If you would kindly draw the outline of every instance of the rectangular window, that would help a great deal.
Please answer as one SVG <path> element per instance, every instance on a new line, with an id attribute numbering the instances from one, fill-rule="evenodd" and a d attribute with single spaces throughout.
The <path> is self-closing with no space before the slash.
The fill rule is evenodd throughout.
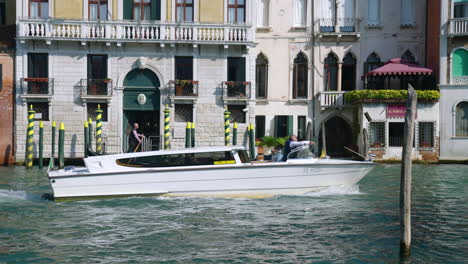
<path id="1" fill-rule="evenodd" d="M 403 146 L 404 128 L 404 123 L 402 122 L 389 122 L 389 146 L 392 147 L 399 147 Z"/>
<path id="2" fill-rule="evenodd" d="M 28 88 L 28 94 L 48 94 L 49 83 L 48 78 L 48 54 L 44 53 L 28 53 L 28 76 L 27 80 L 28 85 L 27 90 Z"/>
<path id="3" fill-rule="evenodd" d="M 49 5 L 48 0 L 29 0 L 29 16 L 32 18 L 48 18 L 49 16 Z"/>
<path id="4" fill-rule="evenodd" d="M 238 23 L 244 23 L 245 21 L 245 11 L 246 7 L 245 2 L 247 0 L 228 0 L 228 22 L 233 24 Z"/>
<path id="5" fill-rule="evenodd" d="M 150 20 L 151 18 L 151 0 L 133 0 L 133 13 L 132 11 L 133 16 L 133 20 Z"/>
<path id="6" fill-rule="evenodd" d="M 297 26 L 306 26 L 306 22 L 307 6 L 307 0 L 295 0 L 294 25 Z"/>
<path id="7" fill-rule="evenodd" d="M 418 132 L 419 144 L 419 148 L 433 148 L 434 146 L 434 123 L 432 122 L 418 122 Z"/>
<path id="8" fill-rule="evenodd" d="M 175 79 L 178 80 L 193 80 L 193 57 L 189 56 L 176 56 L 175 59 Z"/>
<path id="9" fill-rule="evenodd" d="M 233 123 L 235 122 L 240 123 L 246 123 L 246 113 L 244 110 L 246 107 L 246 105 L 227 105 L 227 108 L 230 113 L 230 122 Z"/>
<path id="10" fill-rule="evenodd" d="M 257 26 L 260 27 L 267 27 L 269 24 L 269 0 L 260 0 L 258 1 L 257 12 Z"/>
<path id="11" fill-rule="evenodd" d="M 297 133 L 298 140 L 305 140 L 306 138 L 306 116 L 298 116 L 298 120 Z"/>
<path id="12" fill-rule="evenodd" d="M 32 107 L 32 108 L 35 112 L 35 120 L 38 121 L 49 121 L 49 103 L 47 102 L 29 102 L 27 105 L 28 109 L 31 109 L 31 105 Z"/>
<path id="13" fill-rule="evenodd" d="M 89 19 L 92 20 L 107 20 L 108 12 L 108 1 L 106 0 L 89 0 L 89 11 L 88 9 L 89 15 Z"/>
<path id="14" fill-rule="evenodd" d="M 380 25 L 380 0 L 368 0 L 368 25 L 371 26 L 376 26 Z"/>
<path id="15" fill-rule="evenodd" d="M 454 18 L 462 18 L 467 17 L 468 13 L 468 3 L 466 2 L 455 2 L 454 5 Z"/>
<path id="16" fill-rule="evenodd" d="M 185 122 L 183 123 L 189 122 L 193 122 L 193 104 L 175 104 L 174 117 L 175 122 Z"/>
<path id="17" fill-rule="evenodd" d="M 247 85 L 245 82 L 246 77 L 245 66 L 245 57 L 228 57 L 228 83 L 226 92 L 228 97 L 243 97 L 250 96 L 248 93 Z"/>
<path id="18" fill-rule="evenodd" d="M 255 128 L 256 138 L 261 138 L 265 136 L 265 132 L 266 120 L 265 116 L 260 116 L 260 115 L 255 117 Z"/>
<path id="19" fill-rule="evenodd" d="M 259 61 L 259 58 L 257 58 L 256 67 L 256 98 L 260 99 L 262 98 L 266 98 L 267 96 L 268 73 L 268 65 L 266 59 L 262 56 Z"/>
<path id="20" fill-rule="evenodd" d="M 87 77 L 88 81 L 87 85 L 88 85 L 87 89 L 88 95 L 108 95 L 108 82 L 107 77 L 108 63 L 108 59 L 107 55 L 93 55 L 89 54 L 87 58 L 88 65 L 87 66 Z"/>
<path id="21" fill-rule="evenodd" d="M 401 0 L 400 3 L 401 3 L 400 18 L 401 26 L 413 26 L 414 24 L 413 4 L 413 0 Z"/>
<path id="22" fill-rule="evenodd" d="M 1 2 L 0 5 L 0 25 L 5 25 L 6 23 L 6 16 L 5 18 L 6 11 L 6 7 L 4 2 Z"/>
<path id="23" fill-rule="evenodd" d="M 122 166 L 154 167 L 166 167 L 189 166 L 212 165 L 235 164 L 235 161 L 233 155 L 229 150 L 224 152 L 210 152 L 170 154 L 164 155 L 158 155 L 138 157 L 129 159 L 121 159 L 117 160 L 117 163 Z"/>
<path id="24" fill-rule="evenodd" d="M 371 148 L 384 148 L 386 143 L 385 140 L 385 122 L 373 122 L 369 123 L 369 144 Z"/>
<path id="25" fill-rule="evenodd" d="M 292 135 L 293 131 L 293 116 L 275 116 L 275 133 L 274 133 L 276 137 L 284 137 Z"/>
<path id="26" fill-rule="evenodd" d="M 194 20 L 193 17 L 194 11 L 193 0 L 176 0 L 176 21 L 179 22 L 191 22 Z"/>
<path id="27" fill-rule="evenodd" d="M 108 120 L 108 107 L 107 103 L 87 103 L 87 111 L 88 119 L 91 118 L 92 120 L 96 120 L 98 107 L 99 106 L 102 111 L 102 120 L 103 122 L 107 122 Z"/>

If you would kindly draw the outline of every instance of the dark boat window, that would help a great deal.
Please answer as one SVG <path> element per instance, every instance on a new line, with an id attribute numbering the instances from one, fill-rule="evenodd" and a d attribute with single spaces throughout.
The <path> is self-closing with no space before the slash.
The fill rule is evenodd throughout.
<path id="1" fill-rule="evenodd" d="M 117 160 L 117 164 L 122 166 L 137 167 L 169 167 L 188 166 L 211 165 L 235 164 L 234 157 L 230 151 L 225 151 L 223 152 L 213 152 L 191 153 L 186 153 L 163 155 L 158 155 L 137 157 L 133 158 L 121 159 Z"/>
<path id="2" fill-rule="evenodd" d="M 246 151 L 244 150 L 238 150 L 238 154 L 240 159 L 242 163 L 250 163 L 250 160 L 248 156 Z"/>

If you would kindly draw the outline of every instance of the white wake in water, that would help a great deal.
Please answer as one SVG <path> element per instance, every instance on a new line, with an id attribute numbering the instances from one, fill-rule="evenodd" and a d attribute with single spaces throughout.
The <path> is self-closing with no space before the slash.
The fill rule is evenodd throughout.
<path id="1" fill-rule="evenodd" d="M 5 203 L 19 201 L 17 200 L 24 201 L 40 201 L 42 200 L 40 196 L 38 195 L 28 193 L 25 191 L 5 190 L 0 190 L 0 203 Z"/>
<path id="2" fill-rule="evenodd" d="M 364 194 L 359 191 L 359 185 L 355 184 L 356 185 L 346 186 L 332 186 L 316 192 L 311 192 L 304 194 L 304 196 L 308 196 L 317 197 L 323 196 L 342 195 L 349 195 Z"/>

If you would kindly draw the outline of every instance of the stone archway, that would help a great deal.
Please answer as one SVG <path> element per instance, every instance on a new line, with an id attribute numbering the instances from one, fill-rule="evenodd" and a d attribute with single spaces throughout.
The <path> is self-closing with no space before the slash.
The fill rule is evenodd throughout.
<path id="1" fill-rule="evenodd" d="M 125 77 L 123 81 L 123 134 L 123 138 L 124 150 L 126 150 L 126 146 L 128 142 L 128 136 L 132 128 L 132 123 L 139 123 L 140 127 L 140 133 L 145 134 L 149 145 L 149 150 L 155 150 L 160 148 L 160 127 L 161 129 L 160 116 L 161 101 L 160 92 L 160 80 L 154 72 L 148 69 L 138 69 L 138 68 L 129 72 Z"/>
<path id="2" fill-rule="evenodd" d="M 345 146 L 352 149 L 353 140 L 352 129 L 346 121 L 342 118 L 338 116 L 334 116 L 324 122 L 325 132 L 326 148 L 327 154 L 331 157 L 351 157 L 351 153 L 344 148 Z M 319 153 L 321 152 L 322 146 L 322 131 L 320 131 L 319 136 L 319 143 L 318 141 Z"/>

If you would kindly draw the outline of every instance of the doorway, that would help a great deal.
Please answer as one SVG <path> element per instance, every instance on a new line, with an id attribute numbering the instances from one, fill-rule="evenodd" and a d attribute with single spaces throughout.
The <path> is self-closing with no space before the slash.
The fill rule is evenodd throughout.
<path id="1" fill-rule="evenodd" d="M 349 147 L 347 148 L 353 149 L 353 141 L 352 130 L 346 121 L 339 117 L 335 116 L 326 121 L 324 125 L 325 129 L 326 151 L 328 156 L 335 158 L 339 157 L 341 158 L 345 157 L 347 158 L 352 156 L 351 152 L 347 151 L 344 147 Z M 322 131 L 320 131 L 319 136 L 319 143 L 318 141 L 319 153 L 322 149 Z"/>

